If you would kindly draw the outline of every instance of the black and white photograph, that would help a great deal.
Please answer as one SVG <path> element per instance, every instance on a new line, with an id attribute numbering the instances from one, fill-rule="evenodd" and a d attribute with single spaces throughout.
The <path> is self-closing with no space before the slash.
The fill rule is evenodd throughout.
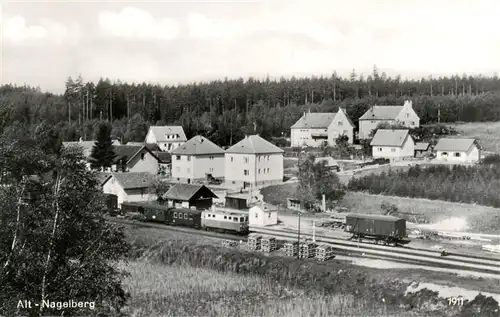
<path id="1" fill-rule="evenodd" d="M 500 317 L 500 0 L 180 0 L 138 1 L 52 0 L 0 0 L 0 317 L 491 317 Z"/>

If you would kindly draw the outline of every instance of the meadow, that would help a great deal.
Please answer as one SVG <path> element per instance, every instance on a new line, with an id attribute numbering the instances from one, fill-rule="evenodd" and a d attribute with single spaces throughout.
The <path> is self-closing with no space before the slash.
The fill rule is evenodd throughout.
<path id="1" fill-rule="evenodd" d="M 405 291 L 410 283 L 427 281 L 451 285 L 470 283 L 472 288 L 485 287 L 494 292 L 499 291 L 494 281 L 461 277 L 460 279 L 452 274 L 417 270 L 384 270 L 355 266 L 344 262 L 332 260 L 323 263 L 267 255 L 236 248 L 224 248 L 219 245 L 222 241 L 194 235 L 158 229 L 126 227 L 127 236 L 134 249 L 130 261 L 121 264 L 130 274 L 123 283 L 132 296 L 124 312 L 130 316 L 171 316 L 175 317 L 194 316 L 270 316 L 356 316 L 360 317 L 379 316 L 395 317 L 426 316 L 451 316 L 455 317 L 494 316 L 493 311 L 499 307 L 495 301 L 485 305 L 488 299 L 477 298 L 460 309 L 456 307 L 450 309 L 445 299 L 439 298 L 438 294 L 425 289 L 413 294 L 405 295 Z M 474 314 L 481 305 L 481 314 Z"/>
<path id="2" fill-rule="evenodd" d="M 500 208 L 496 208 L 472 204 L 458 203 L 418 198 L 412 198 L 380 195 L 376 195 L 360 192 L 347 192 L 343 199 L 339 204 L 339 207 L 347 208 L 349 212 L 358 212 L 378 214 L 384 213 L 381 207 L 382 203 L 387 204 L 395 205 L 399 211 L 408 215 L 414 215 L 420 220 L 425 220 L 426 223 L 437 223 L 452 217 L 464 218 L 468 226 L 467 231 L 473 233 L 496 234 L 500 234 Z M 270 186 L 261 190 L 265 201 L 271 204 L 276 205 L 286 206 L 286 198 L 295 196 L 298 183 L 288 183 L 282 185 Z M 409 221 L 414 221 L 411 216 Z"/>
<path id="3" fill-rule="evenodd" d="M 446 123 L 446 124 L 458 130 L 460 136 L 477 138 L 479 142 L 484 148 L 485 151 L 492 152 L 500 154 L 500 121 L 495 122 L 484 122 L 462 123 Z"/>

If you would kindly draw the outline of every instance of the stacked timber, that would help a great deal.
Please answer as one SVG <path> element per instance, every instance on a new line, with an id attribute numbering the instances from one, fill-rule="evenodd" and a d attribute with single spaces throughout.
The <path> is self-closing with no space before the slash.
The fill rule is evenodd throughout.
<path id="1" fill-rule="evenodd" d="M 224 247 L 236 247 L 238 244 L 238 242 L 233 240 L 226 240 L 228 239 L 222 241 L 223 248 Z"/>
<path id="2" fill-rule="evenodd" d="M 335 255 L 332 246 L 325 244 L 320 244 L 316 249 L 316 259 L 321 262 L 326 261 L 335 257 Z"/>
<path id="3" fill-rule="evenodd" d="M 299 249 L 299 257 L 305 259 L 314 257 L 316 254 L 316 249 L 317 245 L 315 243 L 311 242 L 303 242 L 305 243 L 301 243 Z"/>
<path id="4" fill-rule="evenodd" d="M 293 257 L 297 257 L 297 256 L 299 252 L 299 246 L 298 242 L 288 242 L 284 244 L 285 255 L 288 256 Z"/>
<path id="5" fill-rule="evenodd" d="M 277 243 L 276 238 L 272 237 L 263 237 L 261 241 L 261 248 L 263 252 L 269 253 L 275 251 L 277 248 Z"/>
<path id="6" fill-rule="evenodd" d="M 262 237 L 261 235 L 257 235 L 253 234 L 248 237 L 248 249 L 251 250 L 260 250 Z"/>

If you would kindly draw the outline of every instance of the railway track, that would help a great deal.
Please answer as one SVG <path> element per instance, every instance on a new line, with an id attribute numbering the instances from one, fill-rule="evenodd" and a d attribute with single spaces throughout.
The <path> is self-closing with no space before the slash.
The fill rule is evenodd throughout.
<path id="1" fill-rule="evenodd" d="M 334 238 L 321 237 L 315 236 L 316 241 L 330 244 L 336 249 L 342 253 L 352 256 L 352 254 L 363 254 L 363 257 L 374 259 L 378 259 L 408 264 L 423 265 L 439 268 L 451 268 L 470 271 L 500 275 L 500 259 L 497 260 L 484 257 L 476 257 L 468 255 L 451 254 L 445 257 L 440 256 L 439 251 L 431 251 L 418 249 L 402 248 L 398 247 L 396 248 L 378 245 L 353 242 Z M 230 234 L 225 234 L 214 232 L 205 231 L 182 227 L 168 226 L 161 224 L 151 223 L 108 217 L 108 221 L 116 224 L 139 227 L 151 228 L 181 232 L 183 233 L 222 239 L 237 241 L 247 241 L 247 237 Z M 297 240 L 297 233 L 293 231 L 272 230 L 260 228 L 252 231 L 257 233 L 276 237 L 279 240 Z M 312 235 L 307 233 L 301 233 L 301 238 L 312 238 Z"/>

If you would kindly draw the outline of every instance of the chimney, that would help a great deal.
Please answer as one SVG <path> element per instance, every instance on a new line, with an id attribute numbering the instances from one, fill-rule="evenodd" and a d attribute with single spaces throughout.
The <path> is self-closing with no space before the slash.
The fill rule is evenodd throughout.
<path id="1" fill-rule="evenodd" d="M 305 117 L 306 116 L 306 112 L 304 110 L 303 116 Z"/>

